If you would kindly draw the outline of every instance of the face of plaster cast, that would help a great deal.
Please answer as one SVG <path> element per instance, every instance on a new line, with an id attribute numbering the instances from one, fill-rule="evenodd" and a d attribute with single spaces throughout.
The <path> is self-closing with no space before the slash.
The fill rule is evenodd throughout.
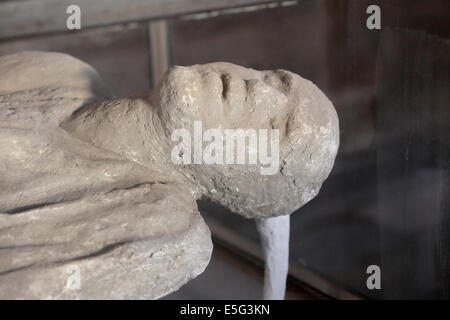
<path id="1" fill-rule="evenodd" d="M 194 120 L 202 120 L 206 128 L 279 128 L 282 137 L 284 132 L 282 124 L 292 102 L 298 94 L 298 76 L 287 71 L 282 70 L 270 71 L 257 71 L 226 63 L 213 63 L 205 65 L 196 65 L 188 67 L 172 67 L 159 86 L 160 99 L 161 115 L 168 125 L 172 124 L 170 120 L 174 118 L 173 112 L 177 113 L 176 125 L 180 126 L 179 119 L 184 120 L 183 125 L 189 128 Z"/>

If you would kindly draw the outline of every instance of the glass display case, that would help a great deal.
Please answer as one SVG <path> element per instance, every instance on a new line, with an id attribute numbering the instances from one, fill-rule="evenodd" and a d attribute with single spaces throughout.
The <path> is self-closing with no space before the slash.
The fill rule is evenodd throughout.
<path id="1" fill-rule="evenodd" d="M 449 67 L 450 5 L 449 0 L 300 0 L 291 1 L 200 1 L 197 7 L 193 1 L 148 2 L 160 6 L 137 15 L 131 15 L 109 20 L 100 14 L 103 1 L 95 1 L 99 18 L 89 16 L 81 30 L 70 31 L 51 25 L 51 19 L 42 18 L 42 32 L 22 27 L 19 16 L 0 23 L 0 55 L 26 50 L 60 51 L 71 54 L 94 66 L 119 97 L 132 95 L 152 88 L 170 65 L 188 65 L 225 61 L 260 70 L 285 69 L 298 74 L 316 84 L 332 102 L 338 114 L 340 127 L 340 146 L 333 170 L 317 197 L 291 215 L 289 284 L 315 291 L 315 297 L 350 299 L 448 299 L 450 288 L 450 207 L 449 203 L 450 137 Z M 214 242 L 228 252 L 259 268 L 262 262 L 262 255 L 254 221 L 235 215 L 221 207 L 200 201 L 199 208 L 212 233 Z M 227 297 L 214 295 L 214 278 L 200 276 L 175 294 L 173 298 Z M 13 5 L 26 5 L 31 1 L 7 1 L 0 3 L 0 15 Z M 374 273 L 381 275 L 380 287 L 369 284 Z M 216 261 L 217 274 L 232 272 Z M 240 264 L 234 268 L 254 268 Z M 196 289 L 208 292 L 198 296 Z M 36 7 L 40 1 L 32 1 Z"/>

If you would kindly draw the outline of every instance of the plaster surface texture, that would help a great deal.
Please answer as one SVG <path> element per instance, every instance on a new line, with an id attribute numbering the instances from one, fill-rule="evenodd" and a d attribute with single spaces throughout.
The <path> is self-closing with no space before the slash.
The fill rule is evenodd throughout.
<path id="1" fill-rule="evenodd" d="M 185 67 L 172 67 L 154 90 L 134 97 L 117 99 L 103 84 L 94 69 L 73 57 L 56 53 L 25 52 L 0 58 L 0 213 L 0 297 L 19 298 L 157 298 L 173 291 L 203 271 L 208 263 L 212 249 L 210 234 L 197 210 L 195 200 L 201 198 L 215 202 L 246 218 L 269 218 L 290 214 L 315 197 L 332 168 L 339 144 L 338 118 L 330 100 L 311 82 L 286 70 L 258 71 L 223 62 Z M 170 138 L 174 129 L 185 128 L 192 133 L 194 121 L 201 121 L 205 129 L 279 129 L 280 149 L 278 171 L 273 175 L 260 175 L 259 165 L 213 165 L 197 164 L 177 165 L 170 160 L 174 143 Z M 81 270 L 81 289 L 69 291 L 65 283 L 67 267 L 76 264 Z"/>
<path id="2" fill-rule="evenodd" d="M 130 98 L 107 101 L 83 107 L 66 120 L 62 125 L 68 132 L 86 142 L 115 152 L 131 160 L 182 180 L 192 191 L 195 197 L 213 201 L 247 218 L 264 218 L 292 213 L 317 195 L 323 182 L 328 176 L 333 166 L 339 143 L 338 118 L 333 106 L 323 93 L 310 81 L 290 72 L 282 70 L 268 71 L 258 71 L 227 63 L 220 62 L 186 67 L 173 66 L 165 75 L 157 87 L 147 94 Z M 171 139 L 172 131 L 183 127 L 193 134 L 194 121 L 201 121 L 203 130 L 216 129 L 224 131 L 228 129 L 279 129 L 279 168 L 275 175 L 261 175 L 259 165 L 221 164 L 194 164 L 180 165 L 172 163 L 171 152 L 175 144 Z"/>
<path id="3" fill-rule="evenodd" d="M 208 264 L 213 249 L 209 230 L 198 213 L 196 203 L 188 189 L 164 175 L 112 152 L 81 141 L 60 127 L 60 123 L 81 106 L 113 97 L 92 68 L 76 59 L 62 54 L 27 52 L 0 58 L 0 299 L 137 299 L 158 298 L 176 290 L 182 285 L 202 272 Z"/>

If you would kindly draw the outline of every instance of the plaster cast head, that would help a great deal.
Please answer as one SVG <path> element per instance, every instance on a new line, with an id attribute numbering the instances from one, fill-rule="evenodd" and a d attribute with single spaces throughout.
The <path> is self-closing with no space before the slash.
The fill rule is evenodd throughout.
<path id="1" fill-rule="evenodd" d="M 179 164 L 175 166 L 189 182 L 200 197 L 216 202 L 239 214 L 249 218 L 278 216 L 291 213 L 316 196 L 323 182 L 328 176 L 332 168 L 339 144 L 339 134 L 338 117 L 332 104 L 327 98 L 312 82 L 286 70 L 260 71 L 245 68 L 229 63 L 220 62 L 186 67 L 175 66 L 169 70 L 149 97 L 150 102 L 156 109 L 162 129 L 160 139 L 169 163 L 171 151 L 176 143 L 170 139 L 174 130 L 183 128 L 194 134 L 194 121 L 201 121 L 203 133 L 209 129 L 217 129 L 225 133 L 225 129 L 265 129 L 269 130 L 279 129 L 279 154 L 278 165 L 273 175 L 261 175 L 260 164 Z"/>

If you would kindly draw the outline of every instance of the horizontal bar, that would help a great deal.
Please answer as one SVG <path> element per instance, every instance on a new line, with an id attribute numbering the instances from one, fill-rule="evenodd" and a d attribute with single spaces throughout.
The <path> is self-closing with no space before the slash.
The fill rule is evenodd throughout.
<path id="1" fill-rule="evenodd" d="M 214 10 L 219 10 L 267 3 L 282 2 L 274 0 L 94 0 L 23 0 L 19 1 L 12 1 L 0 2 L 0 40 L 46 33 L 61 32 L 67 31 L 66 21 L 69 16 L 66 12 L 68 5 L 78 5 L 81 10 L 81 29 L 113 24 L 166 18 L 199 12 Z"/>

